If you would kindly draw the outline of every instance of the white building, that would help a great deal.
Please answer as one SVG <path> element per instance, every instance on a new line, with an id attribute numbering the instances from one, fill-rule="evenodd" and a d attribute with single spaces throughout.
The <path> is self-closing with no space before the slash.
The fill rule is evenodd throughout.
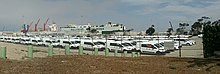
<path id="1" fill-rule="evenodd" d="M 91 27 L 90 23 L 83 25 L 69 24 L 68 23 L 67 27 L 60 27 L 60 31 L 63 32 L 74 32 L 76 34 L 84 34 L 88 32 L 86 29 L 90 27 Z"/>
<path id="2" fill-rule="evenodd" d="M 54 22 L 50 25 L 49 26 L 49 31 L 54 32 L 58 31 L 57 30 L 57 26 L 55 22 Z"/>
<path id="3" fill-rule="evenodd" d="M 83 34 L 88 33 L 89 33 L 88 27 L 89 28 L 91 29 L 89 30 L 96 29 L 97 30 L 97 34 L 111 34 L 115 32 L 122 32 L 124 28 L 125 31 L 126 29 L 126 27 L 122 24 L 113 24 L 110 22 L 109 22 L 105 25 L 92 25 L 89 23 L 85 25 L 81 25 L 71 24 L 67 25 L 67 27 L 60 27 L 60 31 L 63 32 L 74 32 Z"/>

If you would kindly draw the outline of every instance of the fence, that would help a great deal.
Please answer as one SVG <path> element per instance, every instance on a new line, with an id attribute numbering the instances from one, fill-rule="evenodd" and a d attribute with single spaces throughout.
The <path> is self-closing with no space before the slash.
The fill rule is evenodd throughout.
<path id="1" fill-rule="evenodd" d="M 126 51 L 122 52 L 121 55 L 122 56 L 117 56 L 119 55 L 118 50 L 115 50 L 113 53 L 115 54 L 111 56 L 120 57 L 137 57 L 141 56 L 140 53 L 141 52 L 133 52 L 129 53 L 132 55 L 130 56 L 128 56 L 128 52 Z M 28 45 L 27 48 L 27 54 L 26 58 L 27 57 L 30 59 L 34 58 L 34 54 L 32 53 L 34 53 L 34 49 L 32 45 Z M 7 50 L 5 46 L 1 46 L 0 54 L 0 58 L 4 59 L 5 61 L 7 58 L 7 53 L 6 55 L 7 51 Z M 53 52 L 54 54 L 53 50 L 53 46 L 51 44 L 50 46 L 49 44 L 47 53 L 49 57 L 53 56 Z M 71 53 L 69 45 L 66 45 L 65 48 L 64 53 L 65 51 L 65 55 L 71 55 Z M 78 49 L 78 55 L 85 55 L 83 50 L 84 50 L 82 46 L 81 45 Z M 93 52 L 92 55 L 96 56 L 98 55 L 102 55 L 98 53 L 102 51 L 98 51 L 98 48 L 96 48 L 91 52 Z M 108 54 L 110 53 L 108 49 L 106 48 L 104 51 L 105 54 L 103 55 L 107 57 L 111 55 Z"/>

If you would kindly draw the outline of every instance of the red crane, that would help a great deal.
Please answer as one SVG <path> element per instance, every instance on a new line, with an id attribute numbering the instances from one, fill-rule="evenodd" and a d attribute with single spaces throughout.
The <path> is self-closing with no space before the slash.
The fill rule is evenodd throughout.
<path id="1" fill-rule="evenodd" d="M 28 32 L 30 28 L 33 23 L 33 21 L 28 25 L 27 32 Z"/>
<path id="2" fill-rule="evenodd" d="M 44 31 L 46 31 L 46 24 L 48 23 L 49 17 L 44 24 Z"/>
<path id="3" fill-rule="evenodd" d="M 37 26 L 40 20 L 40 18 L 35 25 L 35 29 L 34 27 L 35 31 L 34 29 L 35 33 L 37 30 Z"/>

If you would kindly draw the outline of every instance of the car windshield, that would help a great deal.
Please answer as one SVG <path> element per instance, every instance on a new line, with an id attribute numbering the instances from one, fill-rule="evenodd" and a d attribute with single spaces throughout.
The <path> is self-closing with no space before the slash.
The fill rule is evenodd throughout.
<path id="1" fill-rule="evenodd" d="M 72 44 L 77 44 L 77 42 L 75 41 L 71 41 Z"/>
<path id="2" fill-rule="evenodd" d="M 126 46 L 130 46 L 130 45 L 126 43 L 122 43 L 122 45 Z"/>
<path id="3" fill-rule="evenodd" d="M 125 47 L 123 45 L 120 44 L 117 46 L 121 47 Z"/>
<path id="4" fill-rule="evenodd" d="M 44 42 L 42 40 L 38 40 L 38 42 Z"/>
<path id="5" fill-rule="evenodd" d="M 57 43 L 59 41 L 52 41 L 52 43 Z"/>
<path id="6" fill-rule="evenodd" d="M 160 43 L 160 45 L 164 46 L 164 43 Z"/>
<path id="7" fill-rule="evenodd" d="M 126 47 L 127 46 L 134 46 L 132 44 L 128 43 L 124 43 Z"/>
<path id="8" fill-rule="evenodd" d="M 105 43 L 99 42 L 94 42 L 95 45 L 105 45 Z"/>
<path id="9" fill-rule="evenodd" d="M 136 45 L 137 43 L 138 42 L 133 42 L 130 44 Z"/>
<path id="10" fill-rule="evenodd" d="M 186 39 L 185 41 L 190 41 L 190 39 Z"/>
<path id="11" fill-rule="evenodd" d="M 155 44 L 154 45 L 159 48 L 163 46 L 157 43 Z"/>

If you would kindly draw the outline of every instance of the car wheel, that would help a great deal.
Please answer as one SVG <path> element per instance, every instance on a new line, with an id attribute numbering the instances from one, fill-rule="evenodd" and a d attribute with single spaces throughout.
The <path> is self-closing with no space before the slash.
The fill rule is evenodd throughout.
<path id="1" fill-rule="evenodd" d="M 77 46 L 76 49 L 79 49 L 79 46 Z"/>
<path id="2" fill-rule="evenodd" d="M 113 50 L 108 48 L 106 49 L 109 49 L 107 50 L 111 52 Z M 104 50 L 105 52 L 105 49 Z"/>
<path id="3" fill-rule="evenodd" d="M 141 52 L 141 50 L 136 50 L 136 52 Z"/>
<path id="4" fill-rule="evenodd" d="M 158 50 L 156 53 L 157 55 L 161 54 Z"/>

